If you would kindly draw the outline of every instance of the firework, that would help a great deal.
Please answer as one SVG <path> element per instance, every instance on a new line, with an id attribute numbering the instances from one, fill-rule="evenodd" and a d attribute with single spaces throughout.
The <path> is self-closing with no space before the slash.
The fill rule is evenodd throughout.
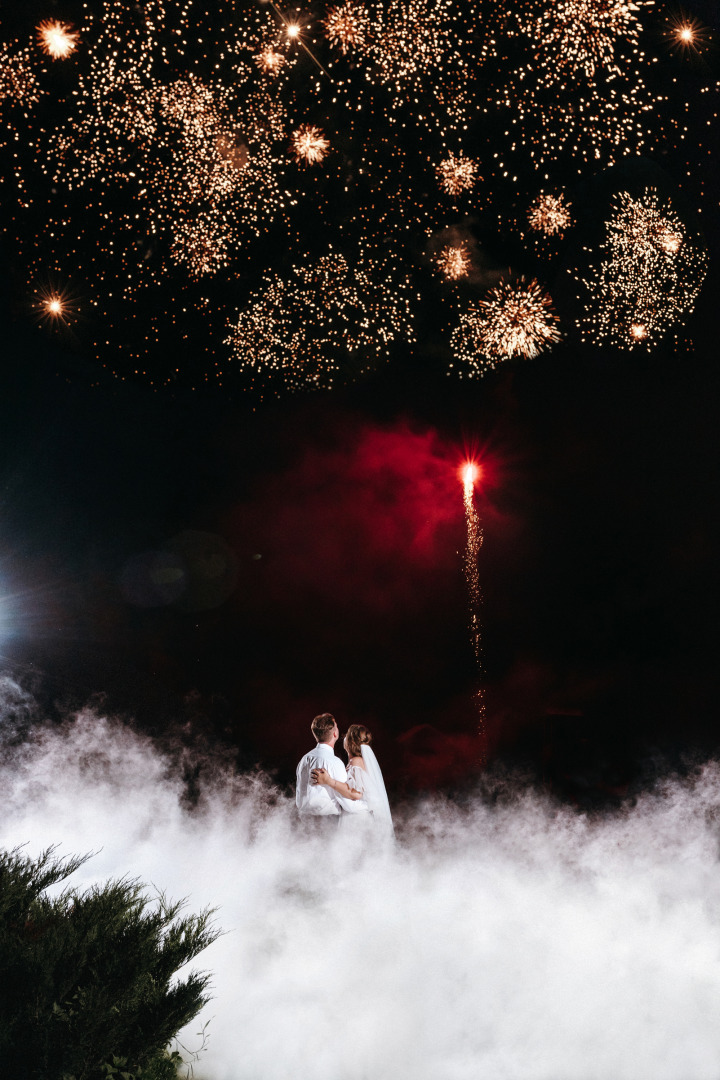
<path id="1" fill-rule="evenodd" d="M 551 61 L 556 76 L 568 74 L 572 76 L 582 75 L 591 80 L 598 69 L 615 69 L 615 56 L 619 38 L 636 46 L 641 28 L 638 18 L 639 8 L 652 6 L 655 0 L 556 0 L 531 6 L 532 14 L 525 16 L 521 9 L 520 20 L 521 29 Z"/>
<path id="2" fill-rule="evenodd" d="M 498 82 L 490 93 L 498 109 L 507 116 L 509 146 L 496 154 L 499 175 L 509 176 L 511 155 L 521 145 L 537 165 L 556 160 L 567 152 L 580 171 L 582 163 L 613 162 L 629 154 L 637 154 L 651 137 L 663 96 L 648 89 L 644 77 L 648 59 L 640 47 L 642 27 L 637 14 L 652 7 L 655 0 L 526 0 L 508 26 L 507 37 L 525 53 L 508 68 L 493 35 L 482 49 L 485 62 L 496 66 Z"/>
<path id="3" fill-rule="evenodd" d="M 469 250 L 466 244 L 444 246 L 434 260 L 439 272 L 448 280 L 458 280 L 468 276 L 471 265 L 471 258 Z"/>
<path id="4" fill-rule="evenodd" d="M 516 357 L 533 358 L 560 339 L 559 320 L 553 310 L 550 297 L 535 279 L 529 282 L 521 278 L 516 282 L 501 282 L 487 294 L 487 298 L 473 305 L 461 316 L 460 323 L 451 337 L 451 347 L 460 367 L 459 374 L 470 376 L 481 375 L 500 361 Z"/>
<path id="5" fill-rule="evenodd" d="M 330 144 L 319 127 L 309 124 L 304 124 L 292 134 L 292 147 L 294 158 L 298 164 L 319 164 L 327 154 Z"/>
<path id="6" fill-rule="evenodd" d="M 486 738 L 485 722 L 486 714 L 482 681 L 483 674 L 482 643 L 480 612 L 482 600 L 478 564 L 479 554 L 483 541 L 483 533 L 474 500 L 474 488 L 480 474 L 479 467 L 472 462 L 467 462 L 462 470 L 463 494 L 467 534 L 464 561 L 464 569 L 468 595 L 470 618 L 470 637 L 480 680 L 480 686 L 475 695 L 479 714 L 479 733 L 483 760 L 486 752 L 485 742 Z"/>
<path id="7" fill-rule="evenodd" d="M 261 71 L 272 76 L 277 75 L 286 61 L 284 54 L 271 45 L 265 45 L 255 57 L 255 62 Z"/>
<path id="8" fill-rule="evenodd" d="M 331 387 L 349 373 L 359 373 L 371 366 L 396 340 L 412 340 L 409 304 L 403 292 L 407 285 L 393 283 L 378 267 L 367 265 L 352 269 L 342 255 L 331 253 L 314 263 L 293 268 L 290 277 L 269 277 L 264 289 L 252 296 L 231 330 L 227 343 L 253 388 L 271 387 L 276 391 Z"/>
<path id="9" fill-rule="evenodd" d="M 36 31 L 38 43 L 43 52 L 55 59 L 65 59 L 74 52 L 77 46 L 79 34 L 73 30 L 71 25 L 55 20 L 43 20 L 38 26 Z"/>
<path id="10" fill-rule="evenodd" d="M 557 195 L 540 193 L 531 205 L 528 212 L 528 222 L 531 229 L 542 234 L 547 237 L 562 237 L 565 231 L 572 226 L 573 220 L 569 210 L 572 204 L 565 202 L 563 194 Z"/>
<path id="11" fill-rule="evenodd" d="M 436 170 L 439 182 L 442 189 L 452 196 L 457 196 L 463 192 L 471 189 L 474 185 L 477 175 L 478 168 L 477 163 L 460 152 L 456 155 L 452 153 L 445 159 L 440 162 Z"/>
<path id="12" fill-rule="evenodd" d="M 351 49 L 360 49 L 364 46 L 370 23 L 368 11 L 361 5 L 353 0 L 345 0 L 345 2 L 329 10 L 323 24 L 326 32 L 327 37 L 331 44 L 340 48 L 344 55 Z"/>
<path id="13" fill-rule="evenodd" d="M 607 239 L 601 247 L 603 257 L 599 265 L 591 269 L 587 277 L 578 279 L 589 292 L 588 305 L 579 323 L 583 339 L 597 342 L 608 341 L 622 348 L 632 348 L 639 345 L 650 350 L 665 332 L 692 312 L 707 269 L 707 253 L 689 233 L 668 199 L 662 202 L 654 188 L 647 188 L 639 199 L 623 191 L 614 202 L 612 216 L 606 224 Z"/>

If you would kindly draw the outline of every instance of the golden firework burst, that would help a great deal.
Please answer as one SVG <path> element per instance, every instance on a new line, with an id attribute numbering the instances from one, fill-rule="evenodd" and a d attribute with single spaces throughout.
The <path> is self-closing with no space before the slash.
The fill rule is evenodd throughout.
<path id="1" fill-rule="evenodd" d="M 35 104 L 39 100 L 41 95 L 39 83 L 29 56 L 27 50 L 13 51 L 9 45 L 3 43 L 0 47 L 0 107 L 5 99 L 11 103 L 29 105 Z"/>
<path id="2" fill-rule="evenodd" d="M 304 124 L 292 134 L 292 148 L 295 159 L 298 164 L 307 164 L 312 165 L 320 163 L 324 158 L 329 150 L 330 144 L 319 127 L 309 124 Z"/>
<path id="3" fill-rule="evenodd" d="M 447 280 L 458 280 L 468 276 L 471 265 L 471 257 L 467 245 L 463 243 L 458 245 L 447 245 L 436 255 L 434 260 L 438 270 Z"/>
<path id="4" fill-rule="evenodd" d="M 478 165 L 474 160 L 460 152 L 456 155 L 451 153 L 439 163 L 436 170 L 441 188 L 453 197 L 473 188 L 477 177 Z"/>
<path id="5" fill-rule="evenodd" d="M 340 48 L 344 55 L 352 48 L 361 49 L 365 43 L 370 23 L 368 12 L 363 5 L 352 0 L 345 0 L 345 2 L 330 9 L 323 23 L 327 37 L 331 44 Z"/>
<path id="6" fill-rule="evenodd" d="M 535 279 L 527 282 L 521 277 L 517 282 L 502 281 L 488 293 L 486 298 L 471 306 L 461 316 L 460 323 L 451 336 L 451 345 L 459 375 L 472 376 L 480 375 L 501 361 L 516 357 L 533 358 L 561 339 L 558 317 L 553 310 L 550 296 Z"/>
<path id="7" fill-rule="evenodd" d="M 528 222 L 531 229 L 550 237 L 556 236 L 561 238 L 566 230 L 572 226 L 573 220 L 570 211 L 571 203 L 565 202 L 563 193 L 557 195 L 546 193 L 540 193 L 531 205 L 528 212 Z"/>
<path id="8" fill-rule="evenodd" d="M 265 45 L 255 57 L 255 62 L 260 70 L 264 73 L 273 76 L 277 75 L 285 63 L 285 56 L 271 45 Z"/>
<path id="9" fill-rule="evenodd" d="M 76 49 L 79 38 L 79 34 L 73 30 L 71 25 L 54 19 L 48 19 L 42 21 L 38 26 L 36 32 L 38 42 L 43 52 L 55 59 L 64 59 L 71 55 Z"/>
<path id="10" fill-rule="evenodd" d="M 578 278 L 587 289 L 587 308 L 578 322 L 584 340 L 599 342 L 608 341 L 622 348 L 632 348 L 639 345 L 650 349 L 671 326 L 682 321 L 692 311 L 707 270 L 707 253 L 688 231 L 668 200 L 662 201 L 655 189 L 649 188 L 638 198 L 624 191 L 614 200 L 612 217 L 606 223 L 607 239 L 600 249 L 603 255 L 599 265 L 591 267 L 587 277 Z"/>

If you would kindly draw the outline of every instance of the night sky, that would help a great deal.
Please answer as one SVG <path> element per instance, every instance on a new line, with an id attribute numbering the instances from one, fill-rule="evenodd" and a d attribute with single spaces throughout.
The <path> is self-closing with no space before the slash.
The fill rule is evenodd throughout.
<path id="1" fill-rule="evenodd" d="M 677 9 L 658 4 L 647 17 L 648 86 L 667 95 L 646 124 L 663 127 L 639 152 L 585 161 L 568 151 L 542 166 L 520 145 L 515 186 L 491 163 L 505 119 L 478 102 L 490 102 L 498 67 L 477 68 L 465 152 L 478 159 L 482 180 L 463 200 L 439 206 L 431 171 L 415 163 L 416 139 L 376 106 L 361 136 L 394 130 L 408 173 L 385 146 L 372 199 L 356 187 L 344 203 L 358 130 L 335 118 L 340 146 L 327 168 L 299 173 L 296 210 L 198 281 L 160 259 L 163 235 L 153 237 L 157 276 L 133 299 L 132 327 L 117 305 L 87 316 L 87 299 L 100 293 L 98 262 L 116 257 L 94 239 L 95 188 L 60 194 L 24 141 L 19 155 L 32 206 L 20 212 L 12 146 L 3 150 L 1 437 L 0 606 L 4 668 L 34 692 L 45 712 L 56 719 L 88 703 L 122 715 L 160 738 L 232 750 L 242 768 L 260 764 L 287 783 L 308 743 L 310 719 L 321 710 L 370 726 L 394 791 L 461 787 L 481 769 L 475 694 L 480 678 L 471 647 L 463 563 L 465 524 L 459 468 L 470 457 L 484 469 L 474 497 L 485 536 L 479 559 L 488 762 L 520 768 L 583 807 L 626 796 L 658 772 L 716 753 L 718 738 L 720 380 L 717 368 L 719 189 L 716 173 L 717 30 L 709 2 Z M 289 390 L 271 373 L 264 384 L 223 353 L 223 325 L 270 273 L 288 274 L 300 251 L 315 257 L 353 227 L 357 233 L 344 250 L 377 242 L 403 271 L 415 300 L 414 343 L 398 340 L 356 372 L 357 357 L 320 356 L 337 370 L 331 388 Z M 636 197 L 654 187 L 710 252 L 709 270 L 694 310 L 645 349 L 582 339 L 580 291 L 571 270 L 591 263 L 614 197 L 625 190 Z M 511 357 L 475 379 L 448 374 L 450 330 L 457 313 L 483 296 L 509 270 L 542 280 L 559 316 L 563 340 L 535 358 Z M 562 241 L 542 248 L 516 226 L 537 190 L 563 186 L 577 224 Z M 333 137 L 333 108 L 313 88 L 322 75 L 303 54 L 289 77 L 288 99 Z M 72 317 L 60 325 L 37 318 L 38 260 L 44 251 L 54 288 L 74 266 Z M 474 255 L 471 277 L 455 286 L 438 279 L 431 256 L 450 229 L 463 235 Z M 82 22 L 72 5 L 31 3 L 1 23 L 7 41 L 26 41 L 44 16 Z M 16 123 L 22 133 L 62 116 L 73 77 L 48 74 L 51 101 Z M 672 51 L 665 39 L 669 18 L 694 17 L 705 30 L 700 52 Z M 76 238 L 76 248 L 62 250 L 40 223 L 48 207 Z M 423 212 L 401 229 L 406 204 L 388 193 L 394 175 Z M 141 222 L 123 248 L 122 265 L 143 261 Z M 303 347 L 314 363 L 317 318 L 309 311 Z M 187 309 L 182 317 L 157 304 L 179 289 Z M 127 206 L 142 206 L 126 183 L 117 197 L 123 223 Z M 150 332 L 141 365 L 123 359 Z M 481 24 L 462 46 L 471 57 L 483 36 Z M 690 131 L 677 140 L 669 118 L 682 115 Z M 315 4 L 313 43 L 326 6 Z M 488 26 L 498 10 L 488 3 L 481 12 Z M 103 207 L 115 198 L 106 178 Z M 218 298 L 211 314 L 200 297 Z"/>

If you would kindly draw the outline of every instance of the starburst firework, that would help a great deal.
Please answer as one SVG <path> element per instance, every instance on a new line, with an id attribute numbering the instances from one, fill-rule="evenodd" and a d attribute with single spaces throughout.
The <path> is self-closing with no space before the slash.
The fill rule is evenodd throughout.
<path id="1" fill-rule="evenodd" d="M 471 265 L 471 258 L 469 250 L 466 244 L 452 245 L 448 244 L 439 252 L 434 261 L 440 273 L 448 280 L 458 280 L 468 276 Z"/>
<path id="2" fill-rule="evenodd" d="M 318 164 L 323 160 L 329 149 L 330 144 L 319 127 L 309 124 L 304 124 L 292 134 L 292 147 L 294 158 L 298 164 Z"/>
<path id="3" fill-rule="evenodd" d="M 327 37 L 331 44 L 340 48 L 344 55 L 352 48 L 360 49 L 364 46 L 370 23 L 369 14 L 363 5 L 352 0 L 345 0 L 345 2 L 330 9 L 323 23 Z"/>
<path id="4" fill-rule="evenodd" d="M 284 65 L 286 61 L 285 55 L 273 46 L 268 44 L 262 48 L 260 52 L 255 56 L 255 62 L 261 71 L 272 76 L 276 76 Z"/>
<path id="5" fill-rule="evenodd" d="M 531 205 L 528 212 L 528 222 L 531 229 L 548 237 L 562 237 L 565 231 L 572 226 L 573 220 L 569 210 L 572 204 L 565 202 L 563 194 L 557 195 L 545 193 L 540 193 Z"/>
<path id="6" fill-rule="evenodd" d="M 478 166 L 476 162 L 460 152 L 456 155 L 451 153 L 437 165 L 438 180 L 443 190 L 454 197 L 473 188 L 477 176 Z"/>
<path id="7" fill-rule="evenodd" d="M 71 25 L 52 19 L 41 21 L 37 28 L 37 40 L 43 52 L 55 59 L 64 59 L 73 53 L 77 47 L 79 34 L 73 30 Z"/>
<path id="8" fill-rule="evenodd" d="M 623 191 L 614 202 L 612 218 L 606 223 L 607 239 L 600 249 L 604 256 L 598 266 L 591 269 L 587 277 L 579 278 L 589 295 L 587 308 L 579 323 L 584 339 L 596 342 L 609 341 L 623 349 L 640 345 L 650 350 L 672 325 L 682 321 L 692 311 L 707 270 L 707 254 L 691 236 L 668 200 L 662 203 L 655 189 L 648 188 L 638 199 Z"/>
<path id="9" fill-rule="evenodd" d="M 539 45 L 540 49 L 551 57 L 555 69 L 592 78 L 597 70 L 613 68 L 618 39 L 623 39 L 637 45 L 641 28 L 638 18 L 639 8 L 652 6 L 655 0 L 639 0 L 632 2 L 625 0 L 551 0 L 531 5 L 532 12 L 527 18 L 521 10 L 520 23 L 523 32 Z"/>
<path id="10" fill-rule="evenodd" d="M 562 338 L 558 328 L 559 319 L 552 309 L 552 300 L 536 280 L 528 282 L 521 278 L 516 282 L 501 282 L 489 292 L 486 298 L 471 306 L 461 316 L 460 323 L 451 336 L 451 347 L 459 368 L 458 374 L 469 376 L 481 375 L 500 361 L 517 357 L 532 358 Z"/>

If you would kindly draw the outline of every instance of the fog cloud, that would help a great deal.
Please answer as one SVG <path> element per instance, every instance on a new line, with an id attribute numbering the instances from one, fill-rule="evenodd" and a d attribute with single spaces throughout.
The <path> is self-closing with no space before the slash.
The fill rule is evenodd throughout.
<path id="1" fill-rule="evenodd" d="M 0 838 L 7 847 L 26 842 L 31 854 L 57 842 L 63 854 L 97 852 L 73 879 L 78 886 L 121 875 L 137 877 L 176 898 L 187 896 L 191 911 L 212 905 L 225 932 L 195 964 L 213 971 L 214 999 L 183 1039 L 190 1044 L 206 1019 L 210 1039 L 194 1075 L 205 1080 L 281 1080 L 340 1075 L 350 1080 L 712 1080 L 720 1073 L 720 872 L 718 857 L 720 766 L 710 762 L 686 782 L 670 780 L 620 813 L 593 819 L 553 805 L 537 793 L 509 783 L 498 785 L 494 801 L 479 795 L 461 808 L 436 797 L 398 811 L 398 844 L 386 858 L 363 859 L 340 842 L 318 849 L 294 829 L 291 799 L 262 774 L 239 776 L 217 770 L 194 807 L 187 804 L 177 761 L 121 722 L 88 711 L 69 719 L 62 728 L 36 723 L 22 743 L 10 715 L 1 730 L 9 735 L 0 778 Z M 15 716 L 33 711 L 7 680 L 5 698 Z"/>

